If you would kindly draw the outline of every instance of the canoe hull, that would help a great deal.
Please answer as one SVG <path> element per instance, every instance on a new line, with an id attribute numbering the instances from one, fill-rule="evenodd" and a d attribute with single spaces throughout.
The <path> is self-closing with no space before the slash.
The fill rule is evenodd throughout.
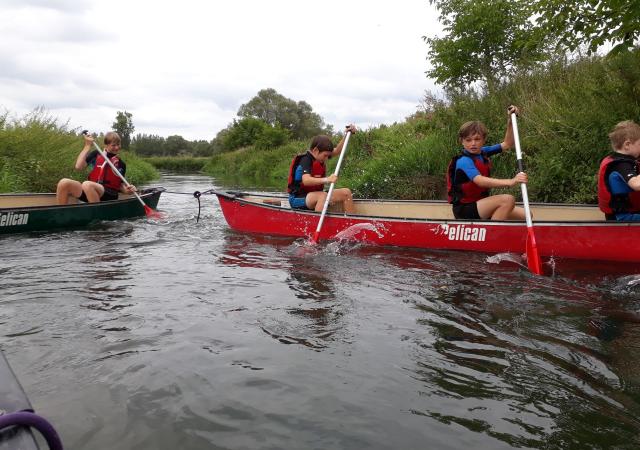
<path id="1" fill-rule="evenodd" d="M 383 217 L 348 216 L 333 213 L 326 216 L 320 235 L 320 240 L 351 239 L 375 245 L 451 250 L 459 250 L 492 253 L 510 252 L 524 254 L 526 247 L 527 230 L 524 223 L 514 222 L 412 219 Z M 534 223 L 535 236 L 540 255 L 545 257 L 632 262 L 640 263 L 640 224 L 599 221 L 571 222 L 545 222 Z M 319 213 L 300 211 L 282 207 L 245 201 L 239 196 L 222 193 L 217 193 L 224 216 L 231 228 L 238 231 L 295 237 L 309 237 L 314 234 L 319 218 Z"/>
<path id="2" fill-rule="evenodd" d="M 0 234 L 7 234 L 34 231 L 46 231 L 64 228 L 73 228 L 85 226 L 95 221 L 127 219 L 144 216 L 145 210 L 138 200 L 133 195 L 132 197 L 114 201 L 94 203 L 82 203 L 67 205 L 27 206 L 14 206 L 6 208 L 0 208 Z M 163 188 L 155 188 L 141 191 L 140 195 L 147 206 L 156 209 Z M 56 194 L 1 194 L 0 198 L 17 197 L 22 197 L 26 204 L 34 203 L 29 201 L 30 197 L 46 198 L 51 196 L 50 202 Z"/>

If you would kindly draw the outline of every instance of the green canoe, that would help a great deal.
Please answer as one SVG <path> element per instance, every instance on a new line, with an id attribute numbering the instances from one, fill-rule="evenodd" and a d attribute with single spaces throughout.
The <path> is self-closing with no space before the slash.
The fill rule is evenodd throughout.
<path id="1" fill-rule="evenodd" d="M 45 231 L 63 228 L 81 227 L 95 221 L 108 220 L 116 220 L 144 216 L 146 211 L 135 196 L 128 194 L 121 194 L 118 200 L 95 203 L 87 203 L 79 202 L 75 204 L 61 205 L 56 205 L 56 195 L 45 193 L 27 193 L 23 194 L 0 194 L 0 234 L 16 233 L 30 231 Z M 160 195 L 166 189 L 159 187 L 139 191 L 140 196 L 149 207 L 155 209 L 159 201 Z"/>

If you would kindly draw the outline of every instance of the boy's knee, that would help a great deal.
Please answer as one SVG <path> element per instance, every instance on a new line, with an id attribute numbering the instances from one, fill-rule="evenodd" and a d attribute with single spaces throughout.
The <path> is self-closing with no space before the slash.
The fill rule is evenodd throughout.
<path id="1" fill-rule="evenodd" d="M 515 198 L 513 195 L 507 194 L 503 194 L 502 197 L 502 204 L 511 208 L 515 208 Z"/>
<path id="2" fill-rule="evenodd" d="M 351 199 L 352 197 L 352 193 L 350 189 L 348 188 L 340 188 L 337 192 L 341 198 L 346 199 Z"/>

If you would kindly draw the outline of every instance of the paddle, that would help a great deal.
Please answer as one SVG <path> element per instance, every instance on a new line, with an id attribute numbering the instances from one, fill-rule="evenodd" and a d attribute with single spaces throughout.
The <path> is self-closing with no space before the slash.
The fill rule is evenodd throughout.
<path id="1" fill-rule="evenodd" d="M 521 183 L 521 189 L 525 213 L 527 228 L 526 254 L 528 267 L 530 271 L 538 275 L 542 275 L 542 263 L 538 251 L 533 226 L 529 204 L 526 183 Z M 519 172 L 524 172 L 517 122 L 516 113 L 511 113 L 511 119 L 513 127 L 518 168 Z"/>
<path id="2" fill-rule="evenodd" d="M 318 225 L 312 239 L 314 243 L 318 243 L 319 236 L 324 220 L 330 201 L 334 188 L 335 183 L 331 183 L 323 208 Z M 344 142 L 334 174 L 338 175 L 344 156 L 346 152 L 348 143 L 352 131 L 347 131 Z"/>
<path id="3" fill-rule="evenodd" d="M 99 153 L 109 165 L 114 173 L 119 177 L 126 186 L 131 186 L 120 172 L 114 165 L 110 160 L 102 149 L 98 145 L 94 140 L 93 144 Z M 142 199 L 137 192 L 134 191 L 132 192 L 144 208 L 145 214 L 146 216 L 156 218 L 161 218 L 162 214 L 154 210 L 147 205 Z M 89 131 L 85 130 L 81 134 L 87 135 Z"/>

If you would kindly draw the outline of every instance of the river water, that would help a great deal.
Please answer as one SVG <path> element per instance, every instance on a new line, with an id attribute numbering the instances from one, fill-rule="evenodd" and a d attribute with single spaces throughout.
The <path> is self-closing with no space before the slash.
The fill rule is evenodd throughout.
<path id="1" fill-rule="evenodd" d="M 557 263 L 554 277 L 536 277 L 508 258 L 477 254 L 364 247 L 349 241 L 322 245 L 314 252 L 304 251 L 303 241 L 241 234 L 229 230 L 214 196 L 203 196 L 200 222 L 196 222 L 198 207 L 194 196 L 164 193 L 159 203 L 167 218 L 102 223 L 80 230 L 7 236 L 0 239 L 0 345 L 38 412 L 54 423 L 68 449 L 488 449 L 533 448 L 541 449 L 638 448 L 640 436 L 640 266 Z M 220 186 L 206 176 L 165 174 L 160 183 L 170 191 L 188 193 Z"/>

